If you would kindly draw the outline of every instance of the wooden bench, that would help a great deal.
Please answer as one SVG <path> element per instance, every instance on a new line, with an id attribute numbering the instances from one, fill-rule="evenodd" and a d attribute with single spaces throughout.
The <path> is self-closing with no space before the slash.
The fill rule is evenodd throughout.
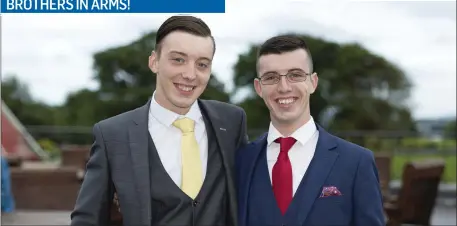
<path id="1" fill-rule="evenodd" d="M 402 177 L 402 186 L 399 192 L 398 198 L 393 198 L 384 202 L 384 209 L 388 218 L 388 226 L 398 226 L 402 224 L 427 225 L 430 225 L 430 219 L 434 208 L 440 182 L 445 166 L 444 160 L 440 159 L 432 159 L 428 160 L 415 162 L 411 162 L 405 165 Z"/>
<path id="2" fill-rule="evenodd" d="M 391 179 L 391 165 L 392 157 L 390 154 L 384 153 L 376 153 L 375 156 L 375 163 L 377 167 L 378 171 L 379 178 L 381 190 L 384 198 L 390 196 L 390 187 L 389 187 Z"/>

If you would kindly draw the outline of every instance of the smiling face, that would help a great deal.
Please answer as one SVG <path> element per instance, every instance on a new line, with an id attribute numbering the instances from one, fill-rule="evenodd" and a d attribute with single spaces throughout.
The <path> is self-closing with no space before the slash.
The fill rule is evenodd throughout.
<path id="1" fill-rule="evenodd" d="M 210 36 L 206 37 L 199 36 L 181 31 L 174 31 L 167 35 L 161 42 L 159 52 L 153 52 L 149 58 L 149 66 L 152 71 L 157 74 L 156 91 L 156 101 L 162 106 L 170 110 L 179 114 L 183 114 L 187 113 L 191 106 L 203 92 L 207 86 L 211 73 L 211 66 L 214 50 L 213 40 Z"/>
<path id="2" fill-rule="evenodd" d="M 264 101 L 270 112 L 272 122 L 277 128 L 286 125 L 293 125 L 295 129 L 307 122 L 310 117 L 309 102 L 310 96 L 316 89 L 318 81 L 317 75 L 310 72 L 311 68 L 310 61 L 307 51 L 300 48 L 295 50 L 279 53 L 273 53 L 260 56 L 258 60 L 258 78 L 254 82 L 255 89 L 257 93 Z M 288 77 L 284 76 L 277 76 L 279 75 L 286 75 L 287 73 Z M 273 83 L 274 79 L 276 79 L 277 83 Z"/>

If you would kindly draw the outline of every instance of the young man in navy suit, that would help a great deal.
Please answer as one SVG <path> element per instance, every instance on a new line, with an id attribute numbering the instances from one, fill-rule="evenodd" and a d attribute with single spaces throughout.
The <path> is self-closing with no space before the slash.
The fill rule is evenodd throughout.
<path id="1" fill-rule="evenodd" d="M 238 151 L 236 162 L 238 188 L 239 226 L 280 225 L 323 225 L 384 226 L 385 222 L 377 169 L 372 152 L 364 148 L 334 136 L 315 123 L 310 113 L 309 101 L 318 84 L 318 76 L 313 71 L 312 57 L 306 44 L 301 38 L 286 35 L 274 37 L 266 41 L 259 49 L 257 65 L 258 76 L 254 82 L 256 92 L 264 101 L 270 112 L 271 122 L 267 133 Z"/>

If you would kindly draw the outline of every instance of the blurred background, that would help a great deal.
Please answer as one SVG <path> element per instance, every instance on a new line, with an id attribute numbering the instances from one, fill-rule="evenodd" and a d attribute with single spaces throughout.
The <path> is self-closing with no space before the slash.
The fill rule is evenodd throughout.
<path id="1" fill-rule="evenodd" d="M 310 47 L 319 81 L 317 92 L 311 97 L 311 112 L 315 120 L 332 133 L 368 148 L 374 151 L 386 202 L 386 215 L 394 223 L 429 223 L 433 225 L 456 225 L 456 1 L 383 2 L 363 1 L 342 2 L 338 1 L 311 2 L 307 1 L 268 2 L 258 0 L 246 2 L 228 1 L 226 14 L 211 14 L 197 15 L 206 21 L 212 29 L 217 45 L 211 80 L 202 98 L 219 100 L 239 105 L 247 111 L 250 138 L 254 139 L 269 128 L 269 113 L 262 100 L 255 95 L 252 83 L 255 76 L 255 58 L 257 46 L 272 35 L 291 33 L 302 35 Z M 94 123 L 145 104 L 151 96 L 155 86 L 155 77 L 147 66 L 148 55 L 154 49 L 155 31 L 170 14 L 135 15 L 103 14 L 64 15 L 57 14 L 13 15 L 2 15 L 1 57 L 2 141 L 2 154 L 8 174 L 2 175 L 2 223 L 8 224 L 67 224 L 84 172 L 84 166 L 92 140 L 91 130 Z M 12 197 L 13 208 L 3 207 L 7 197 Z"/>

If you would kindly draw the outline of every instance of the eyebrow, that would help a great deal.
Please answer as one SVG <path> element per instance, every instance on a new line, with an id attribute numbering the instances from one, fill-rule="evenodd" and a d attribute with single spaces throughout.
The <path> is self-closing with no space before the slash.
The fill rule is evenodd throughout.
<path id="1" fill-rule="evenodd" d="M 186 53 L 178 51 L 170 51 L 169 54 L 176 54 L 181 55 L 187 57 L 189 56 L 186 54 Z M 210 62 L 212 61 L 212 60 L 206 57 L 199 57 L 200 60 L 206 60 Z"/>

